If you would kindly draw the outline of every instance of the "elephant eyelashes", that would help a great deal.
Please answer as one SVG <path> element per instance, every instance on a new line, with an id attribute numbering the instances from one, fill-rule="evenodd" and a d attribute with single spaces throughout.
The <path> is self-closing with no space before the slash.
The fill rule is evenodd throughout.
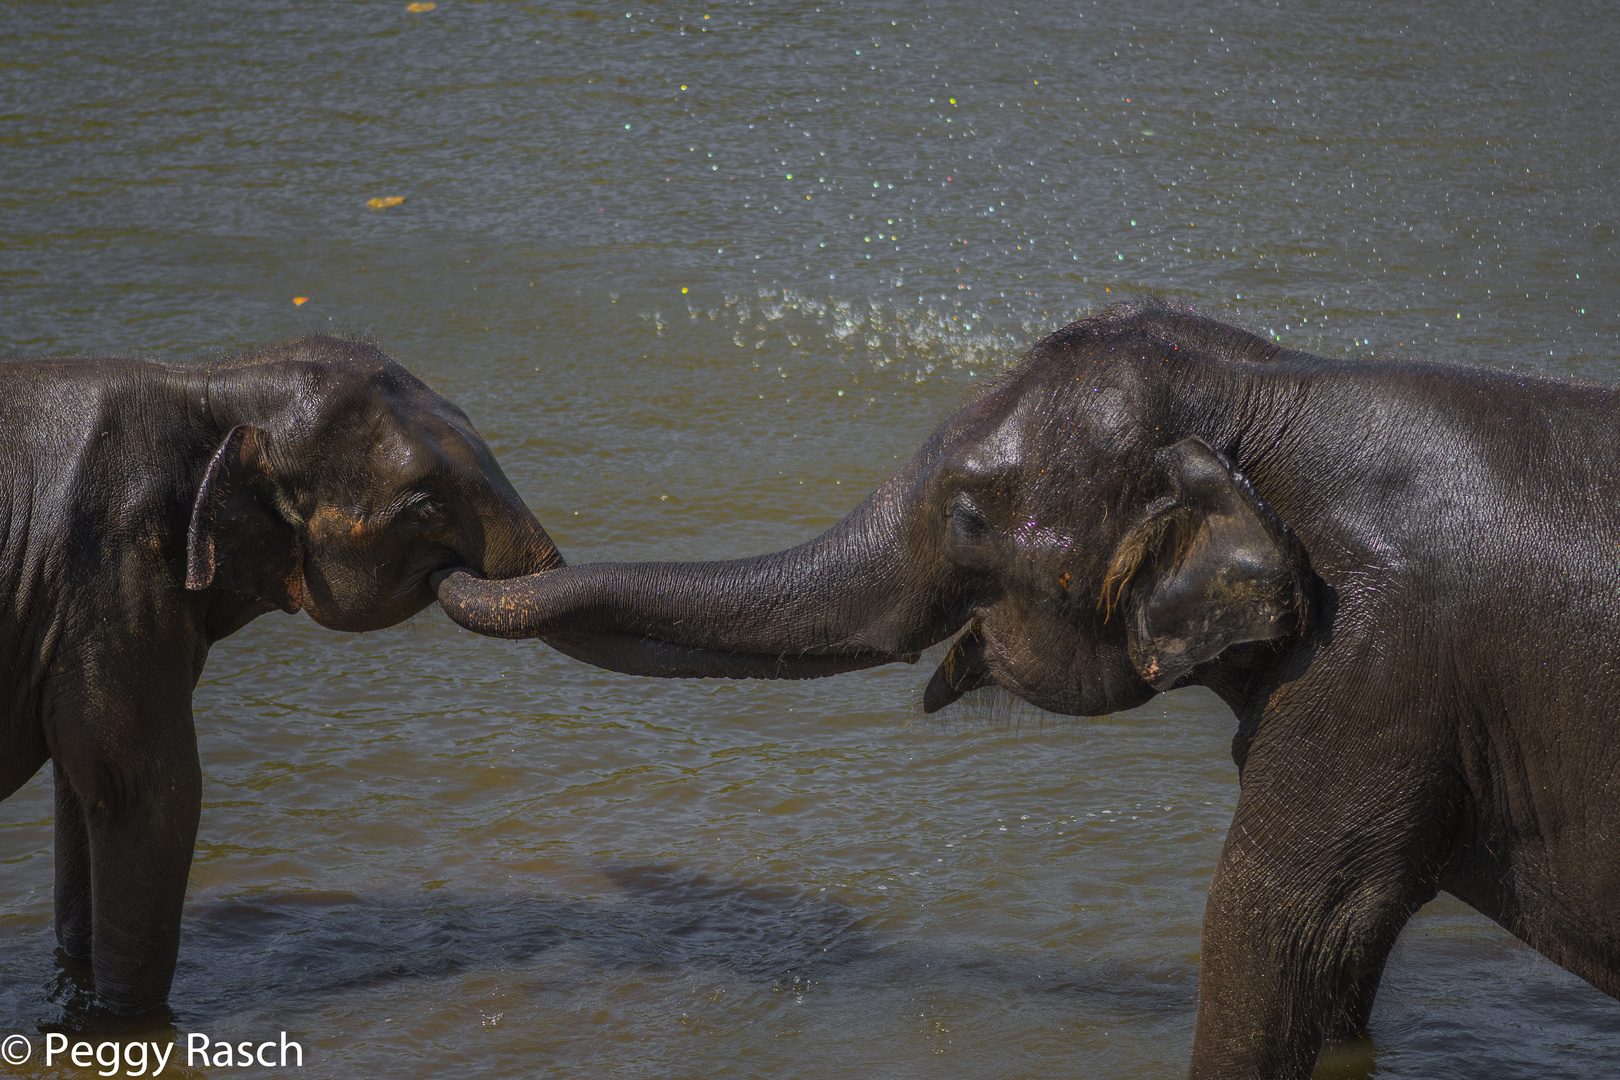
<path id="1" fill-rule="evenodd" d="M 400 510 L 400 514 L 410 514 L 421 520 L 430 520 L 440 515 L 444 510 L 444 503 L 435 493 L 427 492 L 419 492 L 409 497 Z"/>
<path id="2" fill-rule="evenodd" d="M 947 519 L 948 530 L 946 548 L 950 559 L 958 565 L 970 568 L 990 567 L 995 557 L 994 547 L 995 531 L 992 525 L 964 495 L 958 495 L 951 504 Z"/>
<path id="3" fill-rule="evenodd" d="M 953 538 L 971 542 L 984 539 L 991 532 L 991 526 L 977 509 L 964 497 L 959 496 L 952 504 L 950 509 L 949 520 Z"/>

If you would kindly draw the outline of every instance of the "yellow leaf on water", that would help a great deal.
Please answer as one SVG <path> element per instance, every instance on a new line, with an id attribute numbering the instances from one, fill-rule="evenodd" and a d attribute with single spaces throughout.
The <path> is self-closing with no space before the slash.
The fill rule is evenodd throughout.
<path id="1" fill-rule="evenodd" d="M 401 196 L 387 196 L 385 197 L 376 197 L 369 199 L 367 203 L 368 207 L 377 210 L 381 210 L 400 205 L 406 200 Z"/>
<path id="2" fill-rule="evenodd" d="M 294 297 L 292 300 L 295 306 L 301 306 L 309 301 L 310 297 Z"/>
<path id="3" fill-rule="evenodd" d="M 406 10 L 411 13 L 416 14 L 431 12 L 436 9 L 436 3 L 430 2 L 414 2 L 407 5 Z"/>

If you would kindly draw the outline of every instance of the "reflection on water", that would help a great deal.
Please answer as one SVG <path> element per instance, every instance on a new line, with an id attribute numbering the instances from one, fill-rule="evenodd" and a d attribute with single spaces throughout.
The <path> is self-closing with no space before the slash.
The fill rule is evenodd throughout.
<path id="1" fill-rule="evenodd" d="M 753 980 L 806 986 L 811 973 L 861 960 L 868 951 L 853 914 L 822 893 L 806 894 L 787 887 L 707 880 L 692 872 L 665 866 L 614 866 L 601 871 L 616 893 L 605 900 L 473 897 L 445 891 L 407 899 L 369 900 L 354 894 L 313 891 L 221 901 L 192 908 L 187 917 L 188 954 L 177 975 L 175 996 L 190 1024 L 208 1025 L 245 1011 L 345 993 L 393 980 L 431 980 L 478 968 L 540 966 L 548 954 L 566 948 L 595 970 L 710 967 Z M 62 1023 L 95 1031 L 106 1019 L 87 1010 L 87 987 L 69 980 L 48 995 L 63 1005 Z M 56 979 L 55 963 L 40 968 L 41 983 Z M 30 989 L 22 978 L 19 997 Z"/>
<path id="2" fill-rule="evenodd" d="M 465 408 L 569 558 L 718 557 L 792 544 L 825 527 L 888 475 L 983 376 L 1074 315 L 1146 289 L 1318 352 L 1450 357 L 1620 382 L 1615 127 L 1617 36 L 1601 8 L 1372 7 L 936 5 L 924 10 L 765 2 L 621 7 L 441 2 L 432 10 L 290 1 L 269 5 L 22 5 L 8 10 L 0 164 L 0 347 L 17 352 L 144 350 L 178 358 L 339 327 L 364 329 Z M 809 684 L 650 683 L 591 671 L 533 644 L 476 640 L 431 611 L 399 629 L 354 638 L 270 616 L 217 648 L 196 697 L 206 796 L 174 1001 L 174 1028 L 239 1038 L 290 1030 L 332 1075 L 488 1075 L 1143 1076 L 1181 1073 L 1190 1046 L 1203 898 L 1236 795 L 1231 717 L 1210 694 L 1182 690 L 1125 715 L 1072 722 L 984 700 L 923 720 L 917 705 L 929 662 Z M 1587 1077 L 1615 1071 L 1616 1005 L 1445 898 L 1415 918 L 1391 962 L 1368 1044 L 1337 1048 L 1318 1075 Z M 51 936 L 50 792 L 42 774 L 0 810 L 0 1030 L 105 1025 L 84 1012 L 82 973 L 57 968 Z"/>

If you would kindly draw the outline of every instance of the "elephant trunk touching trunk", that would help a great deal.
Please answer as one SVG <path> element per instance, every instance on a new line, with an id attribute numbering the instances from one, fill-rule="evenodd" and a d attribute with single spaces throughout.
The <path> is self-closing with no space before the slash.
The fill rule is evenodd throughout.
<path id="1" fill-rule="evenodd" d="M 481 501 L 477 515 L 468 522 L 461 540 L 453 546 L 454 557 L 463 565 L 485 579 L 509 579 L 544 573 L 564 566 L 565 562 L 558 549 L 542 525 L 503 477 L 498 477 L 493 491 Z"/>
<path id="2" fill-rule="evenodd" d="M 538 574 L 561 568 L 565 563 L 558 549 L 544 529 L 525 508 L 515 522 L 510 542 L 502 545 L 499 550 L 486 555 L 483 573 L 488 578 L 508 578 Z"/>
<path id="3" fill-rule="evenodd" d="M 477 633 L 508 638 L 540 637 L 565 652 L 598 665 L 632 673 L 693 677 L 814 677 L 899 660 L 914 660 L 917 652 L 954 631 L 944 605 L 911 582 L 880 493 L 814 541 L 776 554 L 736 560 L 699 563 L 584 564 L 506 581 L 484 581 L 464 573 L 452 573 L 438 581 L 439 602 L 454 621 Z"/>

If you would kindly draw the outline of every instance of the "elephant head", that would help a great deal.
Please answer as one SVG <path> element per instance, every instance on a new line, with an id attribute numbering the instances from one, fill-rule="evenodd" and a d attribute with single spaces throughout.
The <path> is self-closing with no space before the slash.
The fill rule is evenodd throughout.
<path id="1" fill-rule="evenodd" d="M 328 628 L 360 632 L 391 626 L 432 603 L 431 575 L 450 566 L 469 566 L 492 579 L 531 574 L 561 566 L 562 559 L 462 412 L 380 351 L 362 342 L 324 337 L 307 339 L 208 370 L 207 409 L 224 436 L 212 454 L 197 490 L 187 537 L 186 587 L 252 598 L 257 610 L 303 611 Z"/>
<path id="2" fill-rule="evenodd" d="M 1288 638 L 1306 629 L 1313 580 L 1304 549 L 1233 461 L 1246 433 L 1200 411 L 1196 401 L 1216 380 L 1241 381 L 1241 367 L 1278 351 L 1258 338 L 1151 304 L 1112 310 L 1052 334 L 943 424 L 902 470 L 821 537 L 776 554 L 722 562 L 591 564 L 497 583 L 458 573 L 442 576 L 438 599 L 454 620 L 477 632 L 508 637 L 537 637 L 602 666 L 644 674 L 803 677 L 909 658 L 965 627 L 924 691 L 923 706 L 933 712 L 978 686 L 1000 686 L 1044 709 L 1081 716 L 1117 711 L 1197 678 L 1201 667 L 1240 645 Z M 624 655 L 582 643 L 586 634 L 615 635 L 667 654 L 658 662 L 626 663 Z M 1201 373 L 1202 386 L 1182 386 L 1194 356 L 1188 341 L 1202 341 L 1228 368 Z M 1210 342 L 1211 325 L 1227 337 Z"/>

